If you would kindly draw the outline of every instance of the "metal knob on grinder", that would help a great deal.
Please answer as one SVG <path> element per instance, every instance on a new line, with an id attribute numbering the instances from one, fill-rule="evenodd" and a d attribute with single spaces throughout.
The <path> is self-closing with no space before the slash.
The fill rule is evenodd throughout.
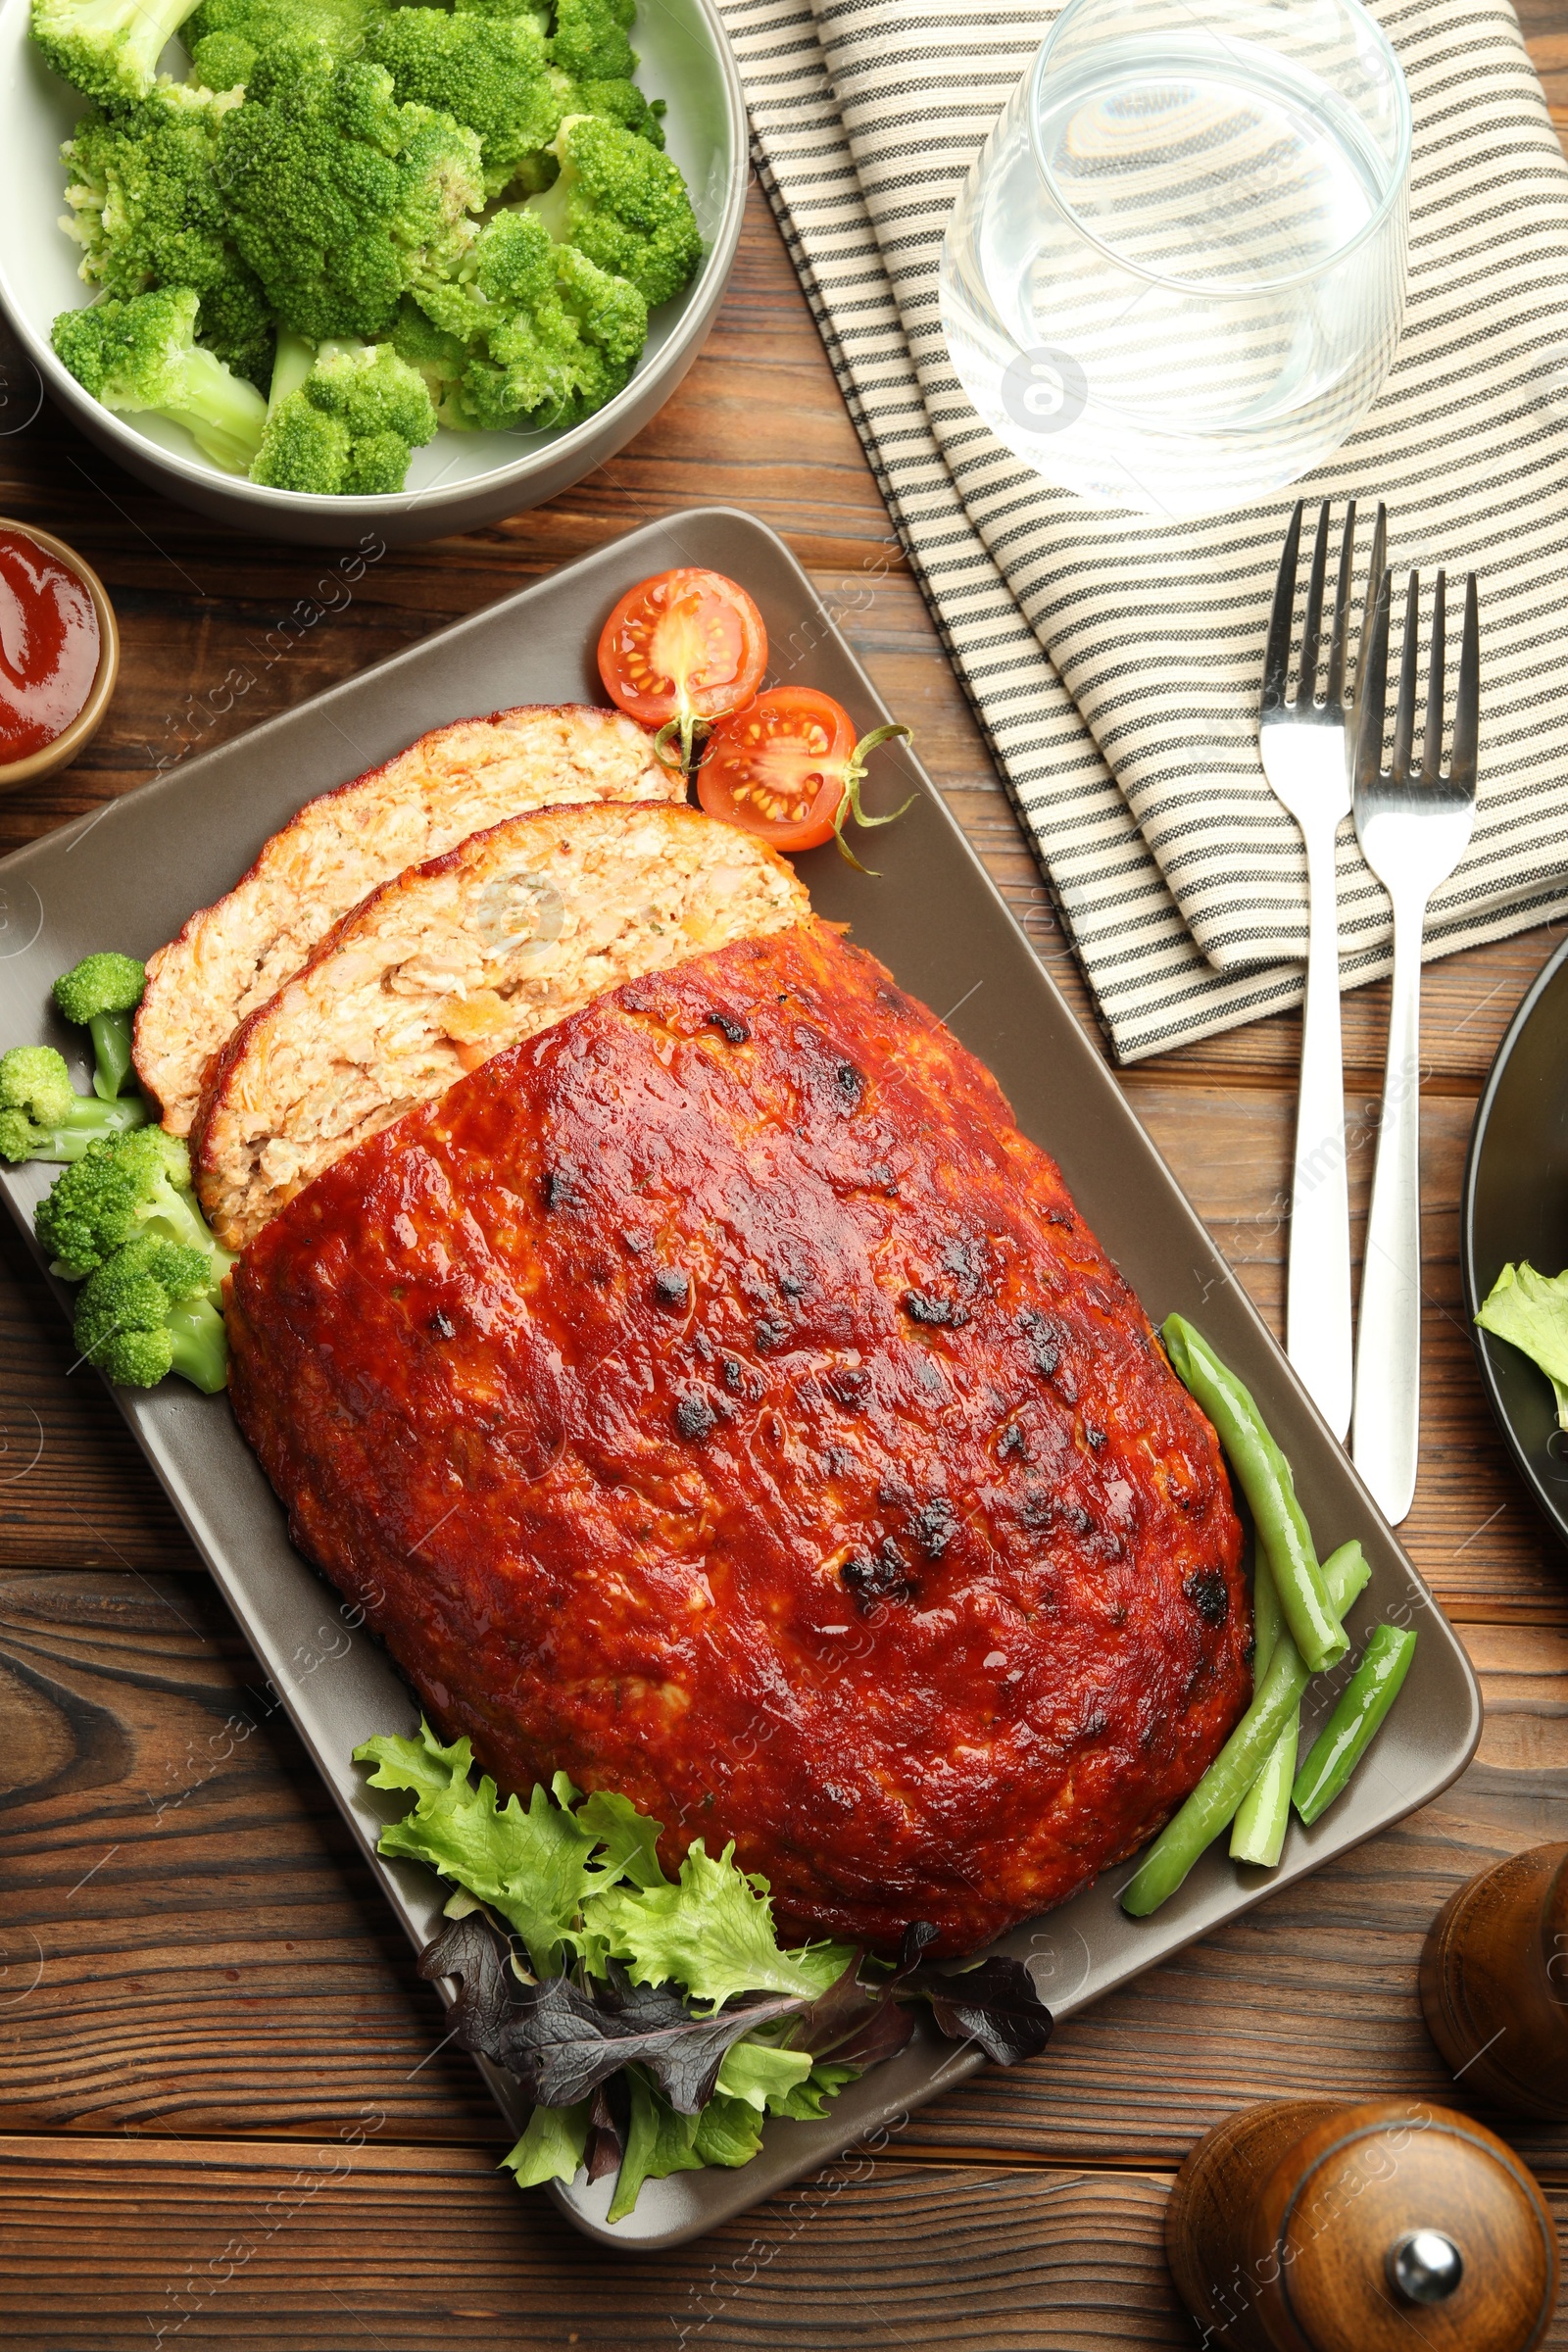
<path id="1" fill-rule="evenodd" d="M 1383 2101 L 1345 2107 L 1314 2101 L 1272 2101 L 1243 2112 L 1214 2129 L 1190 2154 L 1174 2186 L 1166 2221 L 1167 2254 L 1175 2283 L 1209 2344 L 1238 2352 L 1407 2352 L 1416 2338 L 1431 2352 L 1533 2352 L 1546 2334 L 1558 2294 L 1557 2254 L 1552 2222 L 1531 2173 L 1497 2136 L 1459 2113 L 1423 2102 Z"/>
<path id="2" fill-rule="evenodd" d="M 1463 2277 L 1463 2258 L 1459 2248 L 1444 2233 L 1430 2229 L 1407 2232 L 1390 2248 L 1386 2263 L 1390 2282 L 1397 2296 L 1410 2303 L 1428 2305 L 1444 2301 L 1458 2288 Z"/>

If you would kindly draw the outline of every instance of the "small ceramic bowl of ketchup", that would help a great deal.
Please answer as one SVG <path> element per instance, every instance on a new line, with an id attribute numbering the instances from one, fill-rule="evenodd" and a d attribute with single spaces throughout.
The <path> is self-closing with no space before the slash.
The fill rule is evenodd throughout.
<path id="1" fill-rule="evenodd" d="M 98 576 L 77 553 L 48 532 L 0 517 L 0 789 L 40 781 L 62 769 L 80 753 L 100 725 L 115 686 L 119 662 L 119 634 L 111 603 Z"/>

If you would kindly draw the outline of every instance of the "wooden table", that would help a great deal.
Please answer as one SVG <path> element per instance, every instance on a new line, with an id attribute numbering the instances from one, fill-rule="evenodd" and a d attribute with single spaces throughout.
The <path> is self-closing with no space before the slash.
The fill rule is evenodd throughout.
<path id="1" fill-rule="evenodd" d="M 1479 1085 L 1517 1000 L 1556 941 L 1544 930 L 1431 970 L 1424 1026 L 1425 1418 L 1421 1483 L 1404 1537 L 1472 1653 L 1490 1710 L 1478 1761 L 1436 1804 L 1062 2028 L 1043 2061 L 971 2081 L 871 2149 L 677 2255 L 612 2259 L 495 2171 L 505 2134 L 336 1815 L 95 1376 L 73 1371 L 69 1334 L 19 1247 L 0 1231 L 0 2334 L 27 2352 L 116 2352 L 155 2340 L 309 2352 L 564 2347 L 1068 2352 L 1192 2344 L 1160 2256 L 1161 2212 L 1174 2167 L 1206 2126 L 1265 2094 L 1427 2095 L 1466 2104 L 1427 2040 L 1414 1997 L 1417 1949 L 1443 1896 L 1477 1868 L 1568 1823 L 1568 1609 L 1562 1560 L 1509 1471 L 1474 1373 L 1455 1266 L 1458 1177 Z M 0 850 L 13 847 L 667 510 L 705 500 L 750 509 L 787 536 L 888 698 L 1060 985 L 1090 1019 L 1070 956 L 911 580 L 885 566 L 890 527 L 765 207 L 755 189 L 736 276 L 707 353 L 669 407 L 630 449 L 548 509 L 370 565 L 344 607 L 320 556 L 221 534 L 143 493 L 48 410 L 0 443 L 0 508 L 67 535 L 101 568 L 122 617 L 125 658 L 112 716 L 84 760 L 52 785 L 0 803 Z M 1297 1025 L 1280 1017 L 1125 1075 L 1129 1098 L 1267 1315 L 1280 1315 Z M 1364 1217 L 1386 1014 L 1381 988 L 1345 1004 L 1353 1209 Z M 1568 100 L 1568 0 L 1534 0 L 1525 22 L 1539 65 Z M 1568 2131 L 1510 2130 L 1568 2218 Z"/>

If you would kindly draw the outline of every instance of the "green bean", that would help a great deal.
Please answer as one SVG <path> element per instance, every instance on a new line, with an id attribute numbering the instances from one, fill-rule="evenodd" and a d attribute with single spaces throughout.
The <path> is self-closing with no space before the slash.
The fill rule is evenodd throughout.
<path id="1" fill-rule="evenodd" d="M 1229 1849 L 1233 1859 L 1254 1866 L 1275 1868 L 1281 1857 L 1289 1821 L 1292 1788 L 1297 1769 L 1301 1715 L 1298 1702 L 1251 1787 L 1247 1792 L 1235 1816 Z"/>
<path id="2" fill-rule="evenodd" d="M 1299 1710 L 1285 1729 L 1236 1814 L 1230 1845 L 1232 1859 L 1270 1869 L 1278 1865 L 1288 1825 L 1293 1784 L 1297 1769 L 1299 1733 Z M 1326 1589 L 1342 1621 L 1370 1575 L 1358 1543 L 1343 1546 L 1322 1565 Z M 1259 1555 L 1254 1575 L 1255 1676 L 1261 1676 L 1272 1655 L 1280 1622 L 1279 1603 L 1265 1558 Z"/>
<path id="3" fill-rule="evenodd" d="M 1383 1624 L 1374 1629 L 1360 1662 L 1345 1690 L 1323 1733 L 1313 1746 L 1295 1783 L 1292 1798 L 1304 1824 L 1311 1825 L 1342 1792 L 1403 1685 L 1416 1644 L 1416 1632 Z"/>
<path id="4" fill-rule="evenodd" d="M 1313 1672 L 1335 1663 L 1349 1646 L 1333 1613 L 1306 1521 L 1296 1496 L 1291 1469 L 1247 1389 L 1185 1319 L 1175 1313 L 1166 1319 L 1161 1335 L 1174 1370 L 1214 1425 L 1252 1514 L 1259 1544 L 1268 1557 L 1285 1620 L 1303 1660 Z"/>
<path id="5" fill-rule="evenodd" d="M 1254 1682 L 1260 1681 L 1266 1673 L 1284 1626 L 1277 1589 L 1266 1555 L 1259 1546 L 1255 1560 L 1253 1582 L 1254 1657 L 1253 1662 Z"/>
<path id="6" fill-rule="evenodd" d="M 1245 1716 L 1179 1812 L 1157 1839 L 1120 1896 L 1123 1909 L 1134 1917 L 1146 1917 L 1175 1892 L 1204 1850 L 1229 1823 L 1299 1705 L 1310 1675 L 1289 1632 L 1281 1631 L 1266 1674 Z M 1325 1566 L 1335 1579 L 1327 1596 L 1343 1615 L 1366 1582 L 1368 1571 L 1358 1544 L 1342 1546 Z"/>
<path id="7" fill-rule="evenodd" d="M 1123 1909 L 1134 1917 L 1146 1917 L 1174 1893 L 1202 1853 L 1225 1827 L 1268 1759 L 1269 1753 L 1298 1709 L 1309 1676 L 1293 1640 L 1286 1635 L 1276 1650 L 1270 1669 L 1247 1713 L 1188 1799 L 1153 1845 L 1120 1897 Z"/>

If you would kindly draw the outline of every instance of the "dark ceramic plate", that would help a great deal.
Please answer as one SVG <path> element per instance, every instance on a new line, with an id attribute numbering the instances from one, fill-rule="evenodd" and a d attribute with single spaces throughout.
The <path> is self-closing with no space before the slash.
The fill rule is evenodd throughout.
<path id="1" fill-rule="evenodd" d="M 1419 1622 L 1422 1637 L 1405 1693 L 1349 1792 L 1309 1832 L 1294 1826 L 1278 1873 L 1241 1872 L 1216 1848 L 1154 1919 L 1134 1923 L 1115 1904 L 1124 1870 L 1008 1939 L 1058 2015 L 1082 2006 L 1433 1797 L 1466 1765 L 1480 1732 L 1479 1695 L 1464 1653 L 1194 1213 L 916 761 L 897 751 L 918 805 L 873 842 L 878 880 L 855 873 L 829 847 L 801 862 L 820 913 L 843 921 L 996 1072 L 1026 1130 L 1056 1156 L 1084 1211 L 1157 1320 L 1174 1307 L 1194 1317 L 1250 1385 L 1291 1457 L 1303 1505 L 1325 1547 L 1359 1535 L 1373 1569 L 1355 1627 L 1388 1617 Z M 101 815 L 20 852 L 0 866 L 0 1038 L 80 1045 L 50 1013 L 50 981 L 88 950 L 110 945 L 144 956 L 227 886 L 303 800 L 386 758 L 432 725 L 511 704 L 596 696 L 590 653 L 609 609 L 631 582 L 675 564 L 710 564 L 746 582 L 764 613 L 777 663 L 840 698 L 864 730 L 889 716 L 782 542 L 743 514 L 713 509 L 680 514 L 648 527 L 114 804 Z M 428 1939 L 439 1908 L 435 1882 L 416 1867 L 380 1862 L 373 1841 L 393 1802 L 367 1792 L 350 1751 L 371 1732 L 413 1729 L 411 1696 L 377 1644 L 347 1623 L 333 1593 L 289 1547 L 283 1516 L 225 1405 L 172 1380 L 154 1393 L 115 1392 L 121 1405 L 416 1943 Z M 848 2088 L 822 2124 L 773 2123 L 754 2164 L 649 2182 L 632 2217 L 609 2227 L 610 2180 L 565 2190 L 561 2200 L 581 2230 L 612 2244 L 673 2246 L 771 2192 L 983 2063 L 973 2049 L 922 2040 Z M 23 1230 L 48 1173 L 24 1168 L 3 1179 Z"/>
<path id="2" fill-rule="evenodd" d="M 1527 993 L 1497 1052 L 1477 1111 L 1465 1170 L 1461 1204 L 1460 1256 L 1466 1310 L 1472 1319 L 1507 1261 L 1529 1260 L 1543 1274 L 1555 1275 L 1568 1266 L 1568 948 L 1565 941 Z M 1517 1468 L 1557 1537 L 1568 1544 L 1568 1439 L 1559 1428 L 1549 1380 L 1516 1348 L 1473 1326 L 1471 1331 L 1487 1396 Z"/>

